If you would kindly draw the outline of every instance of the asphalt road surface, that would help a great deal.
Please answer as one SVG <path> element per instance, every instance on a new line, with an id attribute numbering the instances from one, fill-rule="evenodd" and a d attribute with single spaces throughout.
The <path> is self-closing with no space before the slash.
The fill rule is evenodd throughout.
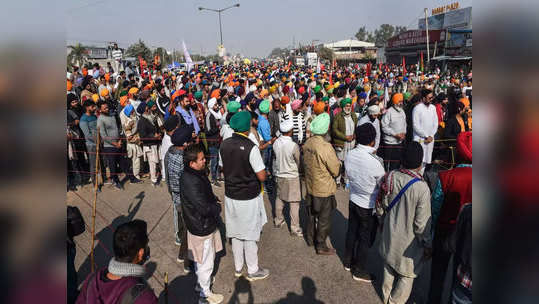
<path id="1" fill-rule="evenodd" d="M 337 251 L 337 256 L 317 256 L 313 247 L 308 247 L 303 238 L 289 236 L 289 218 L 286 227 L 274 228 L 272 224 L 272 205 L 267 195 L 264 195 L 268 223 L 264 227 L 259 244 L 259 265 L 270 270 L 270 277 L 261 281 L 249 282 L 243 278 L 235 279 L 234 274 L 233 258 L 230 243 L 226 242 L 225 250 L 216 264 L 217 270 L 213 291 L 224 295 L 225 299 L 223 303 L 381 303 L 380 293 L 382 262 L 376 250 L 376 241 L 369 254 L 368 267 L 377 279 L 372 283 L 357 282 L 353 280 L 350 273 L 344 270 L 341 260 L 344 253 L 344 241 L 347 227 L 348 209 L 348 191 L 338 190 L 336 195 L 338 204 L 332 218 L 332 231 L 328 241 Z M 168 303 L 197 303 L 197 297 L 194 288 L 197 277 L 193 274 L 184 274 L 182 265 L 176 261 L 179 248 L 174 242 L 173 216 L 171 199 L 165 183 L 161 182 L 161 186 L 154 188 L 146 178 L 144 184 L 131 184 L 127 182 L 123 192 L 105 184 L 97 200 L 95 257 L 97 267 L 107 266 L 112 254 L 112 232 L 120 224 L 133 219 L 144 219 L 148 224 L 151 253 L 151 258 L 146 264 L 149 284 L 153 289 L 161 304 L 165 302 L 168 293 Z M 67 192 L 67 204 L 79 207 L 86 222 L 86 232 L 75 239 L 77 245 L 76 266 L 80 285 L 90 272 L 91 225 L 92 221 L 93 187 L 88 185 L 76 192 Z M 428 292 L 428 282 L 430 278 L 430 265 L 426 266 L 415 284 L 409 303 L 424 303 Z M 214 187 L 215 194 L 224 202 L 224 187 Z M 305 212 L 303 205 L 299 213 L 304 226 Z M 168 287 L 165 293 L 165 274 L 168 274 Z M 224 207 L 222 216 L 224 221 Z"/>

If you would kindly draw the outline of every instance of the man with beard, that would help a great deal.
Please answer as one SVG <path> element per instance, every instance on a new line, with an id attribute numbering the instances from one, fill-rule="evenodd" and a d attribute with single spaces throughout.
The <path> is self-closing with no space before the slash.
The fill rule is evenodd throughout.
<path id="1" fill-rule="evenodd" d="M 208 108 L 209 112 L 206 116 L 205 123 L 205 133 L 206 139 L 208 143 L 208 148 L 210 155 L 210 169 L 212 184 L 220 188 L 220 184 L 217 179 L 218 175 L 218 162 L 219 142 L 220 122 L 222 118 L 222 110 L 219 106 L 217 102 L 216 98 L 211 98 L 208 102 Z"/>
<path id="2" fill-rule="evenodd" d="M 381 135 L 380 128 L 380 122 L 378 118 L 380 115 L 380 109 L 378 105 L 375 104 L 370 106 L 367 109 L 367 114 L 369 115 L 364 116 L 359 120 L 358 125 L 359 126 L 365 123 L 369 123 L 372 124 L 376 131 L 376 135 L 374 149 L 377 150 L 380 144 L 380 139 Z"/>
<path id="3" fill-rule="evenodd" d="M 196 135 L 199 135 L 200 129 L 194 109 L 191 106 L 188 99 L 186 90 L 180 90 L 173 95 L 173 100 L 177 98 L 178 100 L 178 104 L 176 108 L 176 112 L 180 114 L 181 121 L 179 125 L 192 125 L 193 128 Z"/>
<path id="4" fill-rule="evenodd" d="M 162 115 L 165 115 L 167 107 L 170 105 L 170 100 L 165 93 L 165 87 L 160 84 L 156 87 L 157 91 L 157 98 L 156 103 L 158 108 Z"/>
<path id="5" fill-rule="evenodd" d="M 338 158 L 343 163 L 349 151 L 355 147 L 355 127 L 358 121 L 356 114 L 352 111 L 351 98 L 346 98 L 341 100 L 340 104 L 342 108 L 342 111 L 338 113 L 335 117 L 332 128 L 332 136 Z M 337 184 L 347 184 L 348 180 L 343 173 L 345 172 L 343 166 L 341 166 L 341 178 L 337 178 Z"/>
<path id="6" fill-rule="evenodd" d="M 446 127 L 444 133 L 446 139 L 456 139 L 458 135 L 462 132 L 466 132 L 471 130 L 471 118 L 468 117 L 468 111 L 469 109 L 466 104 L 466 99 L 464 98 L 457 102 L 457 111 L 454 116 L 449 119 Z"/>
<path id="7" fill-rule="evenodd" d="M 140 137 L 137 131 L 137 117 L 136 112 L 132 104 L 128 104 L 120 113 L 120 119 L 123 130 L 125 135 L 127 139 L 127 155 L 129 159 L 131 159 L 133 175 L 130 179 L 132 183 L 140 183 L 140 159 L 142 156 L 142 149 L 140 145 Z"/>
<path id="8" fill-rule="evenodd" d="M 94 185 L 99 182 L 95 175 L 96 167 L 95 169 L 96 161 L 96 151 L 97 129 L 97 117 L 95 116 L 95 112 L 97 108 L 94 102 L 88 100 L 83 103 L 83 108 L 85 109 L 85 113 L 81 116 L 79 125 L 84 135 L 86 147 L 88 154 L 90 173 L 91 180 Z M 98 192 L 102 191 L 101 190 L 101 185 L 98 185 Z M 103 177 L 104 175 L 104 170 L 100 170 Z M 100 162 L 102 169 L 103 167 L 102 162 Z"/>
<path id="9" fill-rule="evenodd" d="M 406 116 L 403 109 L 403 102 L 404 98 L 402 93 L 396 93 L 391 97 L 392 105 L 384 115 L 381 121 L 381 128 L 384 134 L 383 142 L 384 144 L 384 159 L 388 160 L 385 165 L 386 171 L 397 169 L 400 167 L 400 160 L 402 148 L 401 148 L 406 136 Z"/>
<path id="10" fill-rule="evenodd" d="M 271 132 L 271 136 L 274 137 L 278 137 L 280 134 L 279 129 L 280 131 L 279 123 L 280 125 L 280 119 L 281 103 L 279 98 L 274 98 L 273 101 L 272 106 L 272 110 L 269 111 L 268 116 L 268 120 L 270 124 Z"/>
<path id="11" fill-rule="evenodd" d="M 412 112 L 413 130 L 413 140 L 419 142 L 423 149 L 423 164 L 424 166 L 431 163 L 434 144 L 434 137 L 438 128 L 438 118 L 435 106 L 431 104 L 433 97 L 433 92 L 428 89 L 423 89 L 421 92 L 421 102 L 414 107 Z"/>
<path id="12" fill-rule="evenodd" d="M 121 170 L 125 169 L 122 159 L 121 151 L 122 145 L 117 124 L 116 118 L 110 115 L 108 103 L 104 102 L 100 102 L 99 107 L 100 111 L 100 115 L 97 121 L 97 127 L 103 142 L 103 152 L 106 158 L 114 186 L 118 189 L 123 190 L 123 187 L 120 183 L 118 176 Z"/>
<path id="13" fill-rule="evenodd" d="M 298 145 L 302 146 L 306 139 L 306 121 L 304 113 L 302 110 L 303 106 L 303 100 L 297 99 L 292 102 L 291 108 L 293 112 L 291 116 L 291 120 L 293 121 L 293 139 Z"/>
<path id="14" fill-rule="evenodd" d="M 161 141 L 161 136 L 156 125 L 152 122 L 153 118 L 150 114 L 150 109 L 145 102 L 141 102 L 136 111 L 140 117 L 137 123 L 137 129 L 140 135 L 142 144 L 143 154 L 149 163 L 151 180 L 153 186 L 155 187 L 159 185 L 157 177 L 157 164 L 159 163 L 158 146 Z"/>

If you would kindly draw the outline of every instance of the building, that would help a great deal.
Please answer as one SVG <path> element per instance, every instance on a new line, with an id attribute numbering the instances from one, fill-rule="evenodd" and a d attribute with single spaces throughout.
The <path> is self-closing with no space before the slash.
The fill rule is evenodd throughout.
<path id="1" fill-rule="evenodd" d="M 436 8 L 431 11 L 435 14 L 427 18 L 428 22 L 429 49 L 430 59 L 435 61 L 460 60 L 467 60 L 471 59 L 472 49 L 472 7 L 458 9 L 458 3 L 444 7 Z M 407 64 L 415 64 L 419 62 L 422 54 L 425 64 L 427 61 L 427 39 L 425 18 L 418 19 L 418 29 L 414 30 L 410 30 L 392 37 L 388 39 L 385 51 L 385 56 L 389 64 L 401 64 L 403 56 Z"/>
<path id="2" fill-rule="evenodd" d="M 362 62 L 375 61 L 377 56 L 376 52 L 377 50 L 374 43 L 367 42 L 361 41 L 354 39 L 343 40 L 329 43 L 322 45 L 326 48 L 330 48 L 335 54 L 335 59 L 338 63 L 357 62 Z"/>

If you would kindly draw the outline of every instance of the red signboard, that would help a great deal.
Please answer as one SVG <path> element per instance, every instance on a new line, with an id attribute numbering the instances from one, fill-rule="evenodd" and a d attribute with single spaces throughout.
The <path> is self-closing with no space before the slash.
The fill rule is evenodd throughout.
<path id="1" fill-rule="evenodd" d="M 411 30 L 392 37 L 387 41 L 387 48 L 402 47 L 411 46 L 415 45 L 426 44 L 426 31 L 422 30 Z M 446 36 L 444 30 L 429 30 L 429 43 L 440 42 L 444 41 Z"/>

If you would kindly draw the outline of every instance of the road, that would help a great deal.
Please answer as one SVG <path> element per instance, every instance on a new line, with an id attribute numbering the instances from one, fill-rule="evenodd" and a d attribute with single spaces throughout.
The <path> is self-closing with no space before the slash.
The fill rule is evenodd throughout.
<path id="1" fill-rule="evenodd" d="M 217 270 L 213 291 L 224 295 L 226 303 L 381 303 L 380 294 L 382 267 L 381 259 L 376 252 L 377 241 L 369 253 L 368 268 L 375 276 L 376 280 L 373 284 L 354 281 L 349 273 L 343 269 L 341 259 L 343 255 L 348 213 L 348 191 L 338 190 L 336 196 L 338 204 L 332 219 L 332 232 L 329 239 L 331 245 L 338 251 L 336 256 L 320 256 L 315 254 L 313 247 L 308 247 L 303 239 L 291 237 L 286 227 L 274 228 L 271 221 L 272 205 L 265 194 L 264 196 L 268 222 L 264 227 L 259 244 L 259 264 L 271 272 L 268 279 L 251 283 L 243 278 L 235 279 L 232 253 L 230 243 L 226 242 L 225 250 L 216 265 Z M 95 257 L 97 267 L 107 266 L 112 254 L 112 230 L 120 224 L 133 219 L 144 219 L 148 224 L 151 253 L 151 257 L 146 266 L 149 276 L 148 281 L 161 303 L 165 303 L 164 281 L 166 272 L 169 278 L 168 291 L 168 303 L 197 303 L 194 288 L 196 280 L 195 274 L 184 274 L 182 265 L 176 262 L 179 247 L 174 244 L 174 235 L 172 205 L 165 183 L 158 187 L 152 187 L 148 179 L 142 184 L 131 184 L 127 182 L 123 191 L 114 189 L 109 185 L 105 185 L 97 200 Z M 76 266 L 80 284 L 90 271 L 89 255 L 91 244 L 91 219 L 94 194 L 92 186 L 88 185 L 78 191 L 67 193 L 67 204 L 79 207 L 88 227 L 85 233 L 75 238 L 77 246 Z M 409 303 L 423 303 L 427 293 L 430 268 L 429 264 L 417 280 Z M 224 201 L 224 187 L 214 187 L 215 194 Z M 300 216 L 303 222 L 305 218 L 305 211 L 302 205 Z"/>

